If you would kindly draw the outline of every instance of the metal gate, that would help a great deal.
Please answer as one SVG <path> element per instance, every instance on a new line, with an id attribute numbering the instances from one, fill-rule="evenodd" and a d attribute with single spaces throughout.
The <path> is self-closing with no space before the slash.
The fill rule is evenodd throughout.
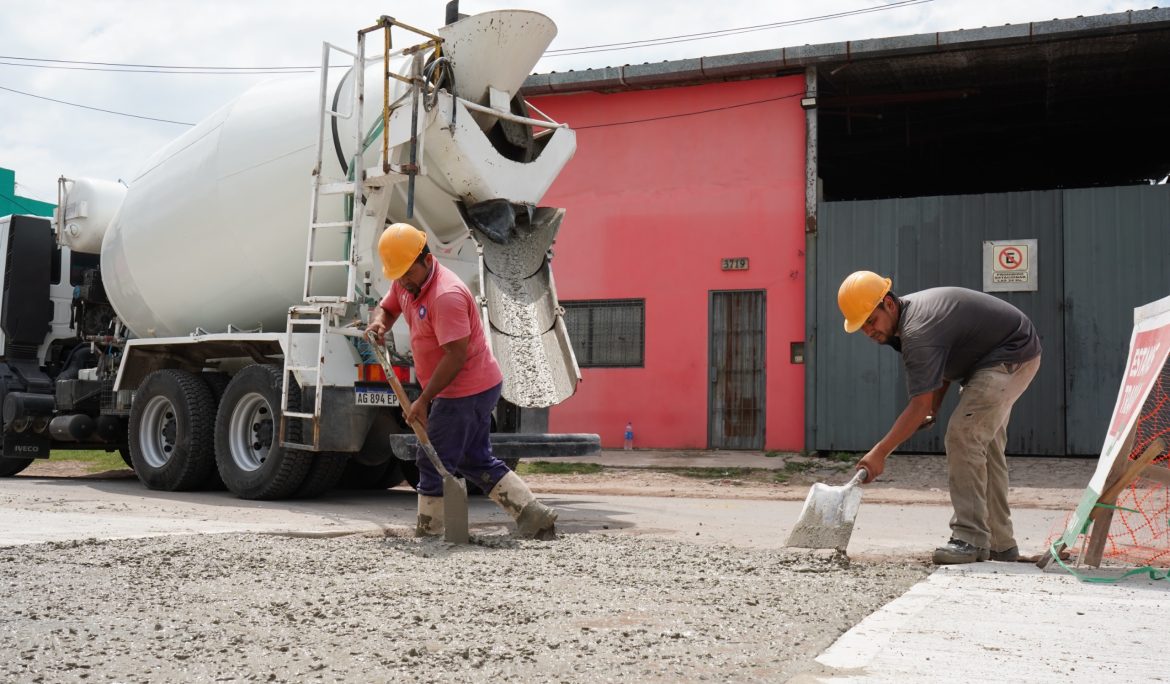
<path id="1" fill-rule="evenodd" d="M 838 287 L 846 274 L 859 269 L 875 270 L 893 278 L 895 291 L 900 294 L 945 284 L 982 290 L 982 241 L 1037 238 L 1039 253 L 1037 292 L 995 293 L 1030 316 L 1041 337 L 1044 358 L 1036 379 L 1014 408 L 1008 435 L 1008 453 L 1037 455 L 1092 454 L 1099 450 L 1126 359 L 1134 307 L 1170 293 L 1170 270 L 1162 265 L 1170 249 L 1170 186 L 1122 187 L 821 203 L 819 208 L 812 320 L 814 398 L 806 407 L 809 445 L 818 450 L 867 451 L 884 435 L 907 402 L 900 355 L 857 334 L 845 334 L 835 300 Z M 942 453 L 944 432 L 937 428 L 916 434 L 900 450 Z M 945 422 L 958 399 L 952 389 L 939 418 Z"/>
<path id="2" fill-rule="evenodd" d="M 739 291 L 711 291 L 709 298 L 709 396 L 708 447 L 714 449 L 763 449 L 765 434 L 765 363 L 766 355 L 765 314 L 766 292 L 761 290 Z"/>
<path id="3" fill-rule="evenodd" d="M 1133 309 L 1170 294 L 1170 270 L 1164 265 L 1170 253 L 1170 185 L 1095 188 L 1063 191 L 1063 215 L 1065 249 L 1063 313 L 1066 333 L 1064 366 L 1067 402 L 1065 413 L 1068 454 L 1096 454 L 1100 450 L 1125 367 L 1133 323 Z"/>

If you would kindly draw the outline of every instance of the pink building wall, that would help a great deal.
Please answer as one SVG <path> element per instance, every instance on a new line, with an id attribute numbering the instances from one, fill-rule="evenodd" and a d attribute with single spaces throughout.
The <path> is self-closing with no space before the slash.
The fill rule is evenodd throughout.
<path id="1" fill-rule="evenodd" d="M 708 302 L 710 290 L 766 290 L 766 382 L 765 449 L 800 451 L 804 445 L 804 367 L 790 361 L 790 343 L 803 340 L 805 320 L 805 116 L 799 105 L 804 80 L 799 76 L 606 94 L 589 93 L 533 98 L 533 105 L 578 131 L 578 151 L 541 204 L 569 210 L 554 249 L 553 267 L 560 297 L 565 300 L 641 298 L 645 300 L 645 365 L 641 368 L 584 368 L 576 395 L 550 411 L 551 432 L 596 432 L 605 447 L 620 447 L 626 420 L 632 420 L 638 448 L 706 448 L 708 444 Z M 751 263 L 748 271 L 721 271 L 721 258 L 747 256 Z"/>

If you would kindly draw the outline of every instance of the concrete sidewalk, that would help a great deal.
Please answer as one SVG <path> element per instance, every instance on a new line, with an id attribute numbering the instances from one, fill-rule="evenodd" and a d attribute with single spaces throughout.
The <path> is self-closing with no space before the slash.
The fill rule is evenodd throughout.
<path id="1" fill-rule="evenodd" d="M 557 463 L 590 463 L 612 468 L 646 468 L 663 469 L 696 468 L 747 468 L 787 472 L 786 480 L 793 485 L 840 480 L 843 485 L 861 454 L 837 454 L 835 458 L 820 455 L 808 456 L 792 452 L 638 449 L 628 451 L 611 449 L 589 456 L 548 459 Z M 1012 491 L 1024 498 L 1043 499 L 1033 504 L 1051 508 L 1054 499 L 1071 498 L 1067 510 L 1071 511 L 1095 471 L 1097 460 L 1093 458 L 1050 456 L 1008 456 L 1008 462 Z M 869 490 L 948 491 L 947 459 L 944 454 L 905 454 L 896 452 L 887 460 L 885 471 L 874 484 L 866 486 Z"/>
<path id="2" fill-rule="evenodd" d="M 695 468 L 740 467 L 766 469 L 783 469 L 786 461 L 800 455 L 789 452 L 731 451 L 711 450 L 663 450 L 645 449 L 617 450 L 603 449 L 598 455 L 559 457 L 552 459 L 559 463 L 586 463 L 612 467 L 624 467 L 643 468 L 650 467 L 673 468 Z"/>
<path id="3" fill-rule="evenodd" d="M 1044 572 L 1029 564 L 980 563 L 971 565 L 943 567 L 848 631 L 816 659 L 823 669 L 795 677 L 792 682 L 868 683 L 873 682 L 921 683 L 947 681 L 986 681 L 1066 684 L 1070 682 L 1170 682 L 1170 670 L 1165 659 L 1161 619 L 1170 612 L 1170 582 L 1131 577 L 1116 584 L 1084 583 L 1062 571 Z"/>

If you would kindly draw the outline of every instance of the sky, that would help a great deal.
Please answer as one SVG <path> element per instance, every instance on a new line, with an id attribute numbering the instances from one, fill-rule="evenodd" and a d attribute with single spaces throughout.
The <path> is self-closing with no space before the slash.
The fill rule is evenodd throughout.
<path id="1" fill-rule="evenodd" d="M 34 60 L 54 60 L 190 67 L 318 67 L 323 40 L 353 50 L 356 31 L 385 15 L 429 31 L 443 24 L 446 0 L 375 2 L 368 0 L 57 0 L 52 3 L 0 0 L 0 166 L 16 170 L 17 195 L 55 203 L 58 176 L 132 179 L 151 154 L 201 120 L 257 83 L 275 77 L 269 74 L 134 73 L 103 71 L 109 67 Z M 804 23 L 646 47 L 546 55 L 536 67 L 538 73 L 618 66 L 811 44 L 1013 24 L 1150 8 L 1150 0 L 821 0 L 815 3 L 792 0 L 670 0 L 461 0 L 460 11 L 466 14 L 513 7 L 543 12 L 558 24 L 558 34 L 549 49 L 553 51 L 814 19 Z M 173 122 L 155 121 L 71 106 L 43 98 Z M 50 64 L 83 68 L 43 68 Z M 837 18 L 816 18 L 862 11 Z"/>

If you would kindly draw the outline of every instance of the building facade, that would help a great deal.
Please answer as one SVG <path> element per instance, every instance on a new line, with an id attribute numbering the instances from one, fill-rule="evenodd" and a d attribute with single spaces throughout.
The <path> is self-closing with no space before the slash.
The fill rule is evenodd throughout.
<path id="1" fill-rule="evenodd" d="M 550 429 L 559 432 L 598 432 L 605 447 L 621 446 L 626 424 L 632 423 L 635 446 L 651 448 L 730 448 L 800 450 L 803 438 L 804 368 L 791 349 L 804 339 L 805 241 L 804 231 L 805 115 L 798 102 L 804 90 L 802 76 L 611 93 L 586 92 L 533 99 L 535 106 L 578 131 L 578 152 L 546 197 L 545 204 L 567 208 L 567 224 L 555 244 L 554 271 L 584 378 L 574 398 L 550 411 Z"/>
<path id="2" fill-rule="evenodd" d="M 23 214 L 39 216 L 51 216 L 55 205 L 19 196 L 16 192 L 15 171 L 0 166 L 0 216 Z"/>
<path id="3" fill-rule="evenodd" d="M 1156 8 L 1098 16 L 787 48 L 659 63 L 534 75 L 525 82 L 525 98 L 578 131 L 578 152 L 544 201 L 569 210 L 552 262 L 584 379 L 575 396 L 550 411 L 551 430 L 600 433 L 605 447 L 620 447 L 626 423 L 632 423 L 635 447 L 865 451 L 884 434 L 907 400 L 898 355 L 842 330 L 835 289 L 847 272 L 865 268 L 890 275 L 899 293 L 943 285 L 983 289 L 989 243 L 1034 244 L 1038 276 L 1031 291 L 995 292 L 1035 320 L 1045 352 L 1041 373 L 1014 411 L 1007 451 L 1017 454 L 1092 454 L 1098 446 L 1124 366 L 1133 307 L 1170 293 L 1170 271 L 1162 265 L 1170 247 L 1170 138 L 1161 133 L 1170 103 L 1170 10 Z M 942 432 L 917 434 L 903 450 L 939 453 Z M 942 424 L 957 401 L 952 395 L 942 407 Z"/>

